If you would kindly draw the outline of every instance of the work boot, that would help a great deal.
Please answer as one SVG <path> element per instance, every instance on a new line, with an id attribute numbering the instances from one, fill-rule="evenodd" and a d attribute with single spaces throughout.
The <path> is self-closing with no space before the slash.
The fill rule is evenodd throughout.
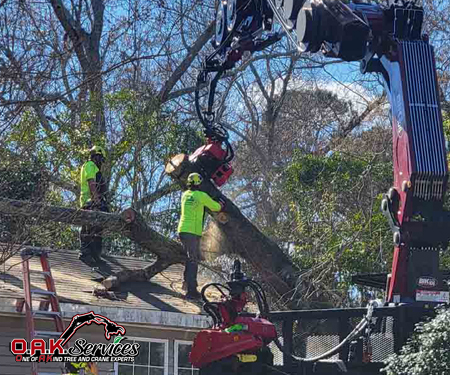
<path id="1" fill-rule="evenodd" d="M 192 290 L 194 291 L 188 291 L 185 295 L 184 297 L 187 299 L 196 300 L 201 300 L 202 298 L 201 293 L 200 293 L 196 290 Z"/>

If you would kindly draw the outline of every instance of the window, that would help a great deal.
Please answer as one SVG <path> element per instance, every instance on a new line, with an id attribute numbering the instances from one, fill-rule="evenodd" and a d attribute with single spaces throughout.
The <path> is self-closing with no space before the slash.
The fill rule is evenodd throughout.
<path id="1" fill-rule="evenodd" d="M 156 339 L 128 338 L 128 342 L 139 343 L 140 345 L 139 353 L 135 358 L 134 363 L 115 363 L 114 365 L 115 375 L 168 375 L 168 340 Z"/>
<path id="2" fill-rule="evenodd" d="M 175 351 L 174 366 L 175 372 L 174 370 L 174 375 L 199 375 L 199 370 L 193 367 L 189 361 L 189 354 L 191 350 L 192 346 L 192 342 L 186 341 L 182 341 L 176 340 L 174 347 Z"/>

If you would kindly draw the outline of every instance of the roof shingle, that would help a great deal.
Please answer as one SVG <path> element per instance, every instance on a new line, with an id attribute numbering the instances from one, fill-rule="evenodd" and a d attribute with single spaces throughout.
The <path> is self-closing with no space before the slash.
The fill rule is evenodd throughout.
<path id="1" fill-rule="evenodd" d="M 119 290 L 114 291 L 115 299 L 99 298 L 92 293 L 95 288 L 100 288 L 102 275 L 78 260 L 78 253 L 74 251 L 60 250 L 49 253 L 49 260 L 60 303 L 69 303 L 85 305 L 165 311 L 193 314 L 202 314 L 201 303 L 194 303 L 183 298 L 181 288 L 183 277 L 184 265 L 173 265 L 155 276 L 148 282 L 128 282 L 121 285 Z M 8 272 L 0 272 L 0 298 L 14 298 L 23 297 L 22 268 L 20 255 L 16 255 L 8 260 L 2 268 Z M 137 258 L 113 256 L 104 256 L 104 262 L 100 269 L 102 273 L 110 274 L 125 269 L 144 268 L 152 263 Z M 42 275 L 32 272 L 31 277 L 32 289 L 45 289 L 45 283 Z M 42 271 L 38 256 L 29 260 L 31 271 Z M 199 286 L 209 282 L 199 275 Z"/>

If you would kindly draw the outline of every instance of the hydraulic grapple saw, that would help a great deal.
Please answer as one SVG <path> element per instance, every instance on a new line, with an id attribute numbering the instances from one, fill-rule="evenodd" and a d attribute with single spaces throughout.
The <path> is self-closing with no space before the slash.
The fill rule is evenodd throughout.
<path id="1" fill-rule="evenodd" d="M 241 271 L 241 263 L 236 259 L 230 281 L 225 285 L 217 283 L 208 284 L 203 287 L 201 292 L 204 303 L 204 309 L 213 320 L 213 327 L 197 333 L 190 356 L 190 360 L 193 366 L 200 368 L 200 375 L 216 375 L 228 373 L 251 374 L 263 373 L 264 367 L 273 365 L 273 356 L 267 346 L 271 342 L 277 337 L 275 326 L 265 318 L 269 311 L 265 292 L 259 283 L 246 277 Z M 242 312 L 247 302 L 247 289 L 252 289 L 256 299 L 260 313 L 256 315 Z M 206 296 L 206 290 L 213 288 L 220 292 L 223 299 L 219 302 L 211 302 Z"/>

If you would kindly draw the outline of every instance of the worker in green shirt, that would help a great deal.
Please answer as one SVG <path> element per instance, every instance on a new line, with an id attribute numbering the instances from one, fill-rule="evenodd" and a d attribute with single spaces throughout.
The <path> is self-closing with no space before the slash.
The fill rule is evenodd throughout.
<path id="1" fill-rule="evenodd" d="M 102 174 L 101 169 L 102 165 L 106 159 L 106 153 L 103 147 L 99 146 L 93 146 L 90 151 L 90 159 L 82 166 L 80 178 L 80 187 L 81 191 L 80 198 L 80 208 L 87 210 L 97 210 L 109 212 L 106 200 L 107 186 Z M 102 244 L 101 227 L 88 225 L 83 225 L 80 234 L 80 240 L 81 250 L 79 255 L 79 259 L 88 264 L 92 264 L 101 261 Z"/>
<path id="2" fill-rule="evenodd" d="M 202 180 L 202 176 L 198 173 L 190 173 L 187 179 L 187 190 L 182 194 L 181 201 L 181 215 L 178 227 L 179 238 L 187 254 L 188 258 L 185 267 L 183 289 L 187 291 L 186 298 L 199 299 L 201 296 L 197 289 L 197 285 L 198 262 L 200 259 L 200 241 L 203 230 L 205 207 L 214 212 L 218 212 L 222 210 L 224 206 L 224 202 L 217 202 L 210 197 L 207 193 L 199 190 Z"/>

